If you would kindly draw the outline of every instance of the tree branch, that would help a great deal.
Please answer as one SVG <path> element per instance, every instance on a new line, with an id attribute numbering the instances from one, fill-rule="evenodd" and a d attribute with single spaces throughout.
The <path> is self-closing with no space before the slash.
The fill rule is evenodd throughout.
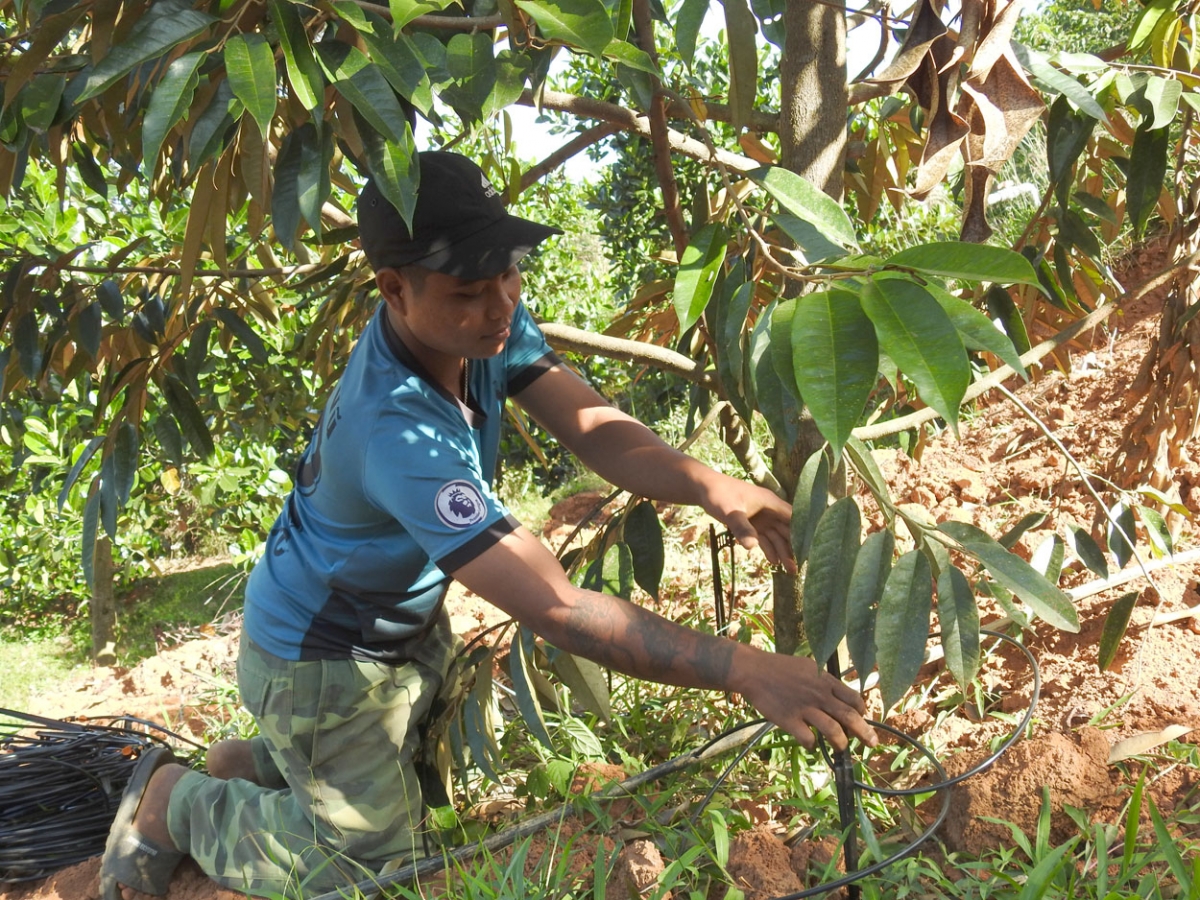
<path id="1" fill-rule="evenodd" d="M 523 105 L 538 108 L 547 108 L 581 117 L 609 122 L 625 130 L 648 138 L 652 137 L 651 128 L 647 117 L 615 104 L 561 92 L 546 90 L 540 95 L 540 103 L 536 102 L 531 92 L 526 90 L 517 101 Z M 709 164 L 719 163 L 739 172 L 745 172 L 760 167 L 759 163 L 746 157 L 719 149 L 714 151 L 701 142 L 673 130 L 668 130 L 668 140 L 672 150 Z"/>
<path id="2" fill-rule="evenodd" d="M 700 364 L 684 355 L 658 345 L 586 331 L 558 323 L 544 322 L 538 325 L 553 348 L 651 366 L 672 373 L 717 393 L 717 386 L 712 375 L 704 370 Z"/>
<path id="3" fill-rule="evenodd" d="M 546 175 L 563 165 L 566 161 L 607 136 L 620 130 L 619 126 L 610 122 L 602 122 L 581 133 L 521 175 L 520 191 L 523 192 Z"/>

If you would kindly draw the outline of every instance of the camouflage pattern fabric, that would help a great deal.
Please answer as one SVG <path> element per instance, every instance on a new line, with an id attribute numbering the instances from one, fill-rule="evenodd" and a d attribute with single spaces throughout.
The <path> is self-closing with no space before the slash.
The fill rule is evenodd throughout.
<path id="1" fill-rule="evenodd" d="M 243 636 L 237 675 L 243 703 L 256 719 L 261 732 L 253 744 L 260 785 L 240 779 L 225 781 L 195 772 L 188 772 L 171 795 L 167 826 L 176 845 L 189 853 L 212 879 L 226 887 L 254 895 L 299 897 L 330 891 L 373 876 L 391 861 L 422 856 L 422 796 L 414 764 L 425 720 L 461 643 L 451 633 L 445 612 L 411 662 L 398 666 L 352 660 L 287 661 L 271 655 Z"/>

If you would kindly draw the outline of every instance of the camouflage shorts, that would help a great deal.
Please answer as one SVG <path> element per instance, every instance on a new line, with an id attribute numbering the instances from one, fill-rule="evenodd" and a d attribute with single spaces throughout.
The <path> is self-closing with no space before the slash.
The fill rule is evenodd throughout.
<path id="1" fill-rule="evenodd" d="M 175 844 L 188 852 L 208 875 L 223 886 L 259 896 L 311 896 L 369 878 L 390 861 L 421 856 L 423 806 L 413 758 L 420 744 L 420 727 L 436 697 L 457 646 L 444 613 L 414 661 L 399 666 L 351 660 L 289 661 L 274 657 L 243 636 L 237 675 L 244 705 L 255 716 L 261 733 L 252 741 L 259 785 L 238 778 L 226 781 L 188 772 L 171 795 L 167 824 Z"/>

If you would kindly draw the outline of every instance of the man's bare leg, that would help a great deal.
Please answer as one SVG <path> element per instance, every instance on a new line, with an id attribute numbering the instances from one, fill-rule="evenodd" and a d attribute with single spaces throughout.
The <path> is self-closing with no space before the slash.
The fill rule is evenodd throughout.
<path id="1" fill-rule="evenodd" d="M 225 780 L 239 778 L 259 784 L 250 741 L 241 739 L 226 739 L 214 743 L 209 747 L 206 757 L 206 767 L 209 774 L 214 777 Z"/>

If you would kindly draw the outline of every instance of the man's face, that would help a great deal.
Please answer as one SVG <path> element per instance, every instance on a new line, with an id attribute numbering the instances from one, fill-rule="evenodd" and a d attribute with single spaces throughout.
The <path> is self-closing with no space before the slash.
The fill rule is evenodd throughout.
<path id="1" fill-rule="evenodd" d="M 398 303 L 389 302 L 403 323 L 402 327 L 424 349 L 444 356 L 480 359 L 494 356 L 502 350 L 509 336 L 513 313 L 520 301 L 521 275 L 516 265 L 491 278 L 470 281 L 433 271 L 424 272 L 424 278 L 413 278 L 398 272 L 404 283 Z"/>

